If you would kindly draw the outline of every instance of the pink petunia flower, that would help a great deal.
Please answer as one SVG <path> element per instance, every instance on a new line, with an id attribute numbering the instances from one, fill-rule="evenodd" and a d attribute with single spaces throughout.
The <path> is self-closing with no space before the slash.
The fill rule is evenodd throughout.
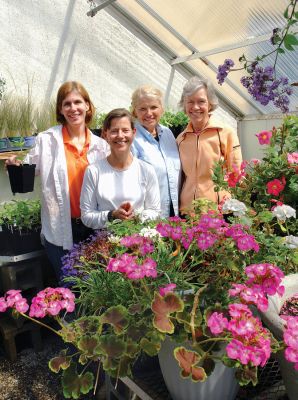
<path id="1" fill-rule="evenodd" d="M 267 144 L 265 145 L 270 144 L 270 140 L 272 136 L 272 132 L 270 131 L 263 131 L 258 134 L 256 134 L 256 135 L 258 139 L 260 144 L 262 145 Z"/>

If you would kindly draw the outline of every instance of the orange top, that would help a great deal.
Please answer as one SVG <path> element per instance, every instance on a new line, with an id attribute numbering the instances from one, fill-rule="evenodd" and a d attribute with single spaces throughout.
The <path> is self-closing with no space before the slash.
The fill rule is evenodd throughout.
<path id="1" fill-rule="evenodd" d="M 182 188 L 180 194 L 180 209 L 182 213 L 191 208 L 192 201 L 198 198 L 205 198 L 214 202 L 218 203 L 222 200 L 223 196 L 228 196 L 228 193 L 223 191 L 218 193 L 214 191 L 214 184 L 212 179 L 214 163 L 223 159 L 227 162 L 227 169 L 230 170 L 234 164 L 239 168 L 242 161 L 241 149 L 237 135 L 230 127 L 224 125 L 211 116 L 205 128 L 199 134 L 195 134 L 191 121 L 184 131 L 178 136 L 176 140 L 178 146 L 184 177 Z"/>
<path id="2" fill-rule="evenodd" d="M 69 190 L 71 213 L 71 218 L 79 218 L 81 214 L 80 207 L 80 197 L 84 174 L 86 169 L 89 164 L 87 157 L 87 152 L 89 148 L 90 142 L 90 132 L 86 128 L 86 140 L 82 151 L 80 153 L 75 146 L 70 143 L 71 138 L 70 137 L 66 127 L 63 125 L 62 131 L 67 167 Z"/>

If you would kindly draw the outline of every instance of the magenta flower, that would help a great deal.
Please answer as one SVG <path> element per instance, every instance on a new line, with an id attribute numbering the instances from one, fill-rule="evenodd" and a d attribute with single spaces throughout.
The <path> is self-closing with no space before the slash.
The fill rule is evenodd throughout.
<path id="1" fill-rule="evenodd" d="M 212 233 L 202 232 L 204 233 L 200 234 L 197 238 L 197 244 L 200 250 L 206 250 L 209 248 L 213 246 L 213 245 L 217 240 L 218 239 L 216 235 Z"/>
<path id="2" fill-rule="evenodd" d="M 267 144 L 265 145 L 270 144 L 270 140 L 272 136 L 272 132 L 270 131 L 263 131 L 258 134 L 256 134 L 256 135 L 258 139 L 260 144 L 262 145 Z"/>
<path id="3" fill-rule="evenodd" d="M 228 320 L 223 315 L 223 313 L 213 312 L 210 316 L 207 321 L 207 325 L 212 333 L 213 334 L 219 334 L 223 332 L 228 326 Z"/>
<path id="4" fill-rule="evenodd" d="M 168 284 L 164 286 L 159 288 L 159 293 L 163 298 L 167 293 L 172 292 L 173 292 L 176 287 L 176 284 L 171 283 L 169 284 Z"/>
<path id="5" fill-rule="evenodd" d="M 21 290 L 16 290 L 12 289 L 6 292 L 6 302 L 8 307 L 13 307 L 17 301 L 21 301 L 23 298 L 21 294 Z"/>
<path id="6" fill-rule="evenodd" d="M 260 251 L 259 250 L 259 246 L 255 239 L 253 235 L 247 235 L 247 234 L 237 238 L 236 243 L 239 250 L 244 251 L 254 250 L 256 252 Z"/>
<path id="7" fill-rule="evenodd" d="M 0 312 L 5 312 L 7 310 L 8 306 L 6 302 L 4 297 L 0 297 Z"/>

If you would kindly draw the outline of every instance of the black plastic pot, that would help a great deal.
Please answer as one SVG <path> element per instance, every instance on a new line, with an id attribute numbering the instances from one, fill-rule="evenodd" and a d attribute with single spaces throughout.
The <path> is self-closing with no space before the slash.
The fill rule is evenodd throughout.
<path id="1" fill-rule="evenodd" d="M 28 165 L 30 164 L 24 164 L 19 166 L 13 165 L 8 165 L 7 167 L 11 188 L 13 194 L 18 193 L 22 193 L 33 192 L 34 188 L 35 169 L 36 165 L 34 164 Z"/>
<path id="2" fill-rule="evenodd" d="M 2 231 L 0 233 L 0 256 L 10 256 L 24 254 L 41 249 L 43 248 L 41 243 L 40 236 L 40 228 L 34 228 L 30 230 L 24 230 L 14 229 L 12 230 L 5 226 L 1 226 Z"/>
<path id="3" fill-rule="evenodd" d="M 185 130 L 185 126 L 179 125 L 181 126 L 169 126 L 169 128 L 172 132 L 173 133 L 175 138 L 177 138 L 180 133 L 183 132 L 184 128 Z"/>

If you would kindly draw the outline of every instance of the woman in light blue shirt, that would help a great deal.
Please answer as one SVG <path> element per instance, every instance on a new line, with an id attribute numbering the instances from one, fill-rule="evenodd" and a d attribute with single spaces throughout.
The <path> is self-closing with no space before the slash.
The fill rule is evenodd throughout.
<path id="1" fill-rule="evenodd" d="M 136 136 L 132 146 L 132 151 L 135 156 L 140 159 L 147 162 L 153 166 L 157 175 L 159 184 L 161 205 L 161 217 L 166 218 L 170 216 L 178 215 L 178 196 L 180 180 L 180 167 L 181 169 L 179 154 L 174 136 L 170 129 L 158 123 L 163 112 L 162 99 L 162 94 L 160 90 L 150 86 L 141 86 L 135 90 L 132 96 L 132 114 L 137 120 L 135 124 L 136 132 Z"/>

